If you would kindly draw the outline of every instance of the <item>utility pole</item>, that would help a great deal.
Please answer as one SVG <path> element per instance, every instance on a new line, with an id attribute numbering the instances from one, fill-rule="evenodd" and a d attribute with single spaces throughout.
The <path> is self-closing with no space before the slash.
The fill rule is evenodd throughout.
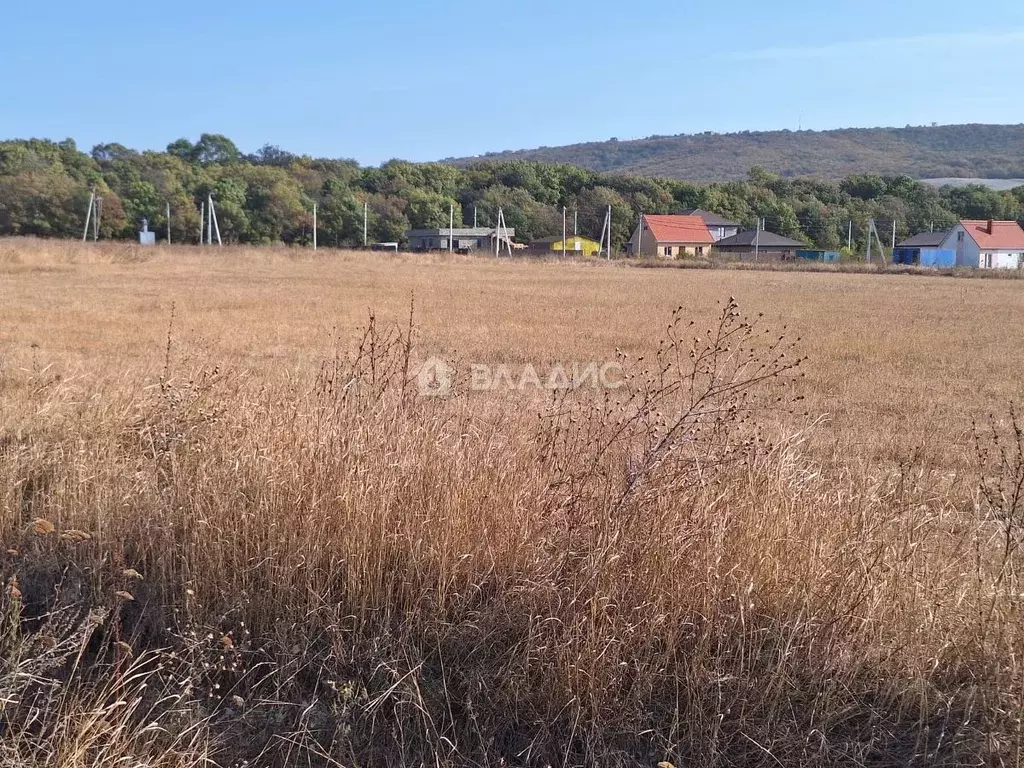
<path id="1" fill-rule="evenodd" d="M 754 242 L 755 249 L 754 254 L 754 262 L 757 263 L 759 254 L 759 234 L 761 230 L 761 220 L 757 219 Z"/>
<path id="2" fill-rule="evenodd" d="M 363 245 L 365 249 L 368 245 L 368 205 L 366 201 L 364 201 Z"/>
<path id="3" fill-rule="evenodd" d="M 450 216 L 449 239 L 449 251 L 451 254 L 454 250 L 453 238 L 454 236 L 454 205 L 450 203 Z"/>
<path id="4" fill-rule="evenodd" d="M 512 249 L 502 208 L 498 207 L 497 220 L 494 232 L 495 252 L 496 257 L 500 256 L 501 250 L 501 245 L 504 239 L 508 247 L 509 256 L 512 257 Z"/>
<path id="5" fill-rule="evenodd" d="M 473 210 L 473 227 L 475 230 L 478 226 L 477 207 L 478 206 L 474 205 Z"/>
<path id="6" fill-rule="evenodd" d="M 578 209 L 574 209 L 574 238 L 578 236 Z"/>
<path id="7" fill-rule="evenodd" d="M 567 235 L 566 220 L 566 215 L 567 211 L 566 206 L 563 206 L 563 212 L 562 253 L 563 259 L 566 255 L 566 239 Z"/>
<path id="8" fill-rule="evenodd" d="M 166 205 L 167 233 L 167 244 L 170 245 L 172 244 L 171 230 L 171 209 L 169 201 Z"/>
<path id="9" fill-rule="evenodd" d="M 213 240 L 213 206 L 212 193 L 208 193 L 207 206 L 207 244 L 212 246 Z"/>
<path id="10" fill-rule="evenodd" d="M 895 251 L 896 243 L 896 232 L 897 224 L 896 220 L 893 220 L 892 225 L 892 250 Z"/>
<path id="11" fill-rule="evenodd" d="M 86 242 L 88 237 L 89 227 L 93 212 L 95 201 L 95 192 L 91 189 L 86 219 L 83 233 L 82 242 Z"/>
<path id="12" fill-rule="evenodd" d="M 209 220 L 215 232 L 218 246 L 222 246 L 221 235 L 215 209 L 215 208 L 211 193 L 209 200 Z M 212 246 L 212 237 L 210 243 Z"/>
<path id="13" fill-rule="evenodd" d="M 882 242 L 874 219 L 869 219 L 867 260 L 869 264 L 871 262 L 872 250 L 872 236 L 877 243 L 883 267 L 886 261 L 883 242 Z"/>
<path id="14" fill-rule="evenodd" d="M 314 251 L 318 250 L 317 249 L 317 216 L 318 208 L 317 203 L 314 203 L 313 208 L 313 217 L 312 246 Z"/>
<path id="15" fill-rule="evenodd" d="M 607 211 L 607 226 L 608 232 L 607 255 L 607 260 L 610 260 L 612 249 L 612 206 L 609 204 Z"/>
<path id="16" fill-rule="evenodd" d="M 850 220 L 848 227 L 848 251 L 852 251 L 852 220 Z"/>
<path id="17" fill-rule="evenodd" d="M 93 241 L 97 243 L 98 239 L 102 209 L 102 197 L 97 196 L 95 199 L 95 211 L 93 219 Z"/>

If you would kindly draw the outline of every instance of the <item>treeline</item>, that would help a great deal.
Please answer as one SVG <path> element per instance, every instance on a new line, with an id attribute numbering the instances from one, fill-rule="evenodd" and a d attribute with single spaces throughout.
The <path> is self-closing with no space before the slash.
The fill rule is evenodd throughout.
<path id="1" fill-rule="evenodd" d="M 446 164 L 417 164 L 395 160 L 378 167 L 361 167 L 354 161 L 297 156 L 270 145 L 248 156 L 225 136 L 205 134 L 195 143 L 181 138 L 162 152 L 138 152 L 117 144 L 101 144 L 84 154 L 73 141 L 15 140 L 0 142 L 0 236 L 81 237 L 91 188 L 103 198 L 101 238 L 133 240 L 143 218 L 163 237 L 167 229 L 166 206 L 171 205 L 171 240 L 182 243 L 199 241 L 200 202 L 212 193 L 225 242 L 306 244 L 311 241 L 313 203 L 319 204 L 318 239 L 323 245 L 350 246 L 362 244 L 364 203 L 368 209 L 370 241 L 402 241 L 408 228 L 448 227 L 450 204 L 455 206 L 456 225 L 471 224 L 475 213 L 480 226 L 494 226 L 499 206 L 521 242 L 562 232 L 562 206 L 578 213 L 581 234 L 598 236 L 608 205 L 612 208 L 615 247 L 621 249 L 634 228 L 638 213 L 671 213 L 696 207 L 710 210 L 750 226 L 762 218 L 769 230 L 829 249 L 845 246 L 851 221 L 858 247 L 862 247 L 868 219 L 896 222 L 898 236 L 950 226 L 959 218 L 1024 219 L 1024 186 L 1004 193 L 977 186 L 936 189 L 906 176 L 853 175 L 840 182 L 782 178 L 755 166 L 747 180 L 705 184 L 628 175 L 600 174 L 572 166 L 511 160 L 459 168 Z"/>

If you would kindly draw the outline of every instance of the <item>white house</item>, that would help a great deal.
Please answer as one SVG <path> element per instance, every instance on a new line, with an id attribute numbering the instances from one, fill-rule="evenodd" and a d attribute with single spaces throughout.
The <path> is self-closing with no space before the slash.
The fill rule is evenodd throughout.
<path id="1" fill-rule="evenodd" d="M 1024 265 L 1024 230 L 1016 221 L 974 220 L 962 220 L 947 235 L 940 248 L 956 252 L 956 266 L 989 269 L 1017 269 Z"/>

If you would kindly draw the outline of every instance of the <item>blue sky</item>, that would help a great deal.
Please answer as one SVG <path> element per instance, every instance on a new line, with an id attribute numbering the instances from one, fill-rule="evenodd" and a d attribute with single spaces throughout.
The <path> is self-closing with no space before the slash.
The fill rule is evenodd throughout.
<path id="1" fill-rule="evenodd" d="M 582 141 L 694 132 L 973 122 L 1024 123 L 1020 81 L 1024 50 L 1024 4 L 1018 0 L 823 0 L 799 2 L 647 0 L 519 0 L 515 3 L 318 0 L 291 3 L 227 0 L 181 6 L 124 0 L 26 2 L 9 0 L 0 11 L 0 69 L 6 76 L 0 103 L 0 137 L 74 138 L 85 149 L 112 140 L 140 149 L 161 149 L 177 137 L 224 132 L 246 152 L 271 142 L 294 152 L 378 163 L 393 157 L 421 160 Z"/>

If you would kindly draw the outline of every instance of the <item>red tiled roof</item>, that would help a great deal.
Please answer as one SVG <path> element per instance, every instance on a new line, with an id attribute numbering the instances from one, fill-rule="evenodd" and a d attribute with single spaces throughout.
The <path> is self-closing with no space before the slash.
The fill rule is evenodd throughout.
<path id="1" fill-rule="evenodd" d="M 644 215 L 644 221 L 658 243 L 713 244 L 714 240 L 705 222 L 700 216 L 692 215 Z"/>
<path id="2" fill-rule="evenodd" d="M 1001 250 L 1024 250 L 1024 229 L 1015 221 L 962 220 L 961 224 L 982 249 Z"/>

